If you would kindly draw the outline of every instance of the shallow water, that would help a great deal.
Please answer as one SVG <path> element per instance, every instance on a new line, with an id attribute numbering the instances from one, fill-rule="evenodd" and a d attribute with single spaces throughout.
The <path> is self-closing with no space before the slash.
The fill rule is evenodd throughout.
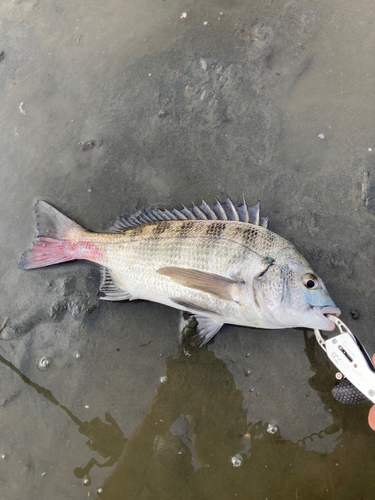
<path id="1" fill-rule="evenodd" d="M 98 299 L 99 274 L 94 265 L 78 262 L 28 272 L 17 269 L 18 256 L 29 246 L 34 234 L 33 203 L 42 198 L 91 230 L 104 230 L 116 216 L 152 206 L 169 207 L 229 196 L 238 203 L 244 191 L 249 205 L 261 198 L 263 215 L 270 214 L 270 229 L 293 242 L 323 278 L 345 321 L 370 352 L 374 352 L 374 180 L 374 33 L 375 9 L 372 2 L 322 2 L 170 1 L 53 1 L 25 0 L 2 3 L 0 11 L 0 93 L 1 99 L 0 130 L 1 206 L 0 231 L 2 291 L 0 302 L 0 336 L 0 482 L 3 499 L 137 499 L 322 498 L 333 499 L 374 498 L 375 435 L 367 426 L 368 403 L 354 406 L 339 405 L 331 396 L 335 373 L 311 332 L 299 330 L 266 331 L 225 326 L 209 345 L 197 351 L 179 340 L 184 323 L 179 312 L 150 302 L 104 303 Z M 46 370 L 37 369 L 42 358 L 50 360 Z M 96 141 L 90 149 L 81 148 L 88 141 Z M 270 423 L 277 432 L 266 432 Z M 360 314 L 354 321 L 351 310 Z"/>

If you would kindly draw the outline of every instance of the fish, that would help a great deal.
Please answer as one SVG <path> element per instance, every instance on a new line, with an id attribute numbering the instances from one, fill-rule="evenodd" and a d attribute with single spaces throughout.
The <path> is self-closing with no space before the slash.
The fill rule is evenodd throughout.
<path id="1" fill-rule="evenodd" d="M 107 233 L 97 233 L 89 231 L 67 217 L 45 201 L 37 201 L 35 208 L 37 235 L 32 247 L 21 255 L 19 266 L 24 269 L 32 269 L 79 259 L 90 261 L 100 265 L 101 281 L 100 288 L 102 300 L 118 301 L 140 299 L 155 302 L 190 313 L 197 322 L 195 341 L 196 345 L 203 345 L 213 338 L 224 324 L 267 329 L 294 328 L 298 327 L 332 331 L 336 325 L 326 315 L 340 316 L 341 312 L 331 298 L 323 282 L 304 258 L 290 242 L 268 229 L 268 217 L 260 217 L 260 202 L 250 208 L 244 199 L 241 205 L 235 205 L 228 196 L 226 201 L 208 205 L 204 200 L 200 206 L 172 210 L 150 209 L 117 218 Z"/>

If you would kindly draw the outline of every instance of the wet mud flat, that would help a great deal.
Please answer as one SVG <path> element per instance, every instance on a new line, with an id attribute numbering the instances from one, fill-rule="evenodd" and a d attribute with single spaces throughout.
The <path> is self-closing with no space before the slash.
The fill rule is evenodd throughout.
<path id="1" fill-rule="evenodd" d="M 33 205 L 38 198 L 47 201 L 90 230 L 105 230 L 116 217 L 149 207 L 173 208 L 229 196 L 239 204 L 244 193 L 250 206 L 261 198 L 263 215 L 270 215 L 269 228 L 292 242 L 323 278 L 345 321 L 370 352 L 374 352 L 374 155 L 373 51 L 375 10 L 372 3 L 276 2 L 189 1 L 83 2 L 8 1 L 0 6 L 0 128 L 1 207 L 0 230 L 2 291 L 0 301 L 0 412 L 0 481 L 3 498 L 56 498 L 159 499 L 226 498 L 373 498 L 374 435 L 367 425 L 368 404 L 344 407 L 331 396 L 335 372 L 309 330 L 268 331 L 226 326 L 206 347 L 196 350 L 179 341 L 184 322 L 179 312 L 149 302 L 109 303 L 99 302 L 99 271 L 95 266 L 80 261 L 25 273 L 17 267 L 18 259 L 34 237 Z"/>

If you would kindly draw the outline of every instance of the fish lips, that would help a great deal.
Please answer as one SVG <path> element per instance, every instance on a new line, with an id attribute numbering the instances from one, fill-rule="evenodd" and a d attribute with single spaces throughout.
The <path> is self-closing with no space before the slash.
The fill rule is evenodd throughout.
<path id="1" fill-rule="evenodd" d="M 322 325 L 317 328 L 325 331 L 333 331 L 336 327 L 335 323 L 326 317 L 330 314 L 338 317 L 341 313 L 341 311 L 338 307 L 334 306 L 314 306 L 312 308 L 314 312 L 319 318 L 319 323 Z"/>

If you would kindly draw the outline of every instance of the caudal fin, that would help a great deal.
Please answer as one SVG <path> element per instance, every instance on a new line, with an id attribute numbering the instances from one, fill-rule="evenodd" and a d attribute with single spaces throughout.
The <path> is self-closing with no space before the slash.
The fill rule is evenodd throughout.
<path id="1" fill-rule="evenodd" d="M 79 225 L 61 213 L 44 201 L 38 201 L 35 206 L 35 210 L 37 225 L 37 237 L 32 247 L 21 255 L 19 266 L 24 269 L 29 269 L 47 266 L 76 259 L 75 244 L 87 231 Z"/>

